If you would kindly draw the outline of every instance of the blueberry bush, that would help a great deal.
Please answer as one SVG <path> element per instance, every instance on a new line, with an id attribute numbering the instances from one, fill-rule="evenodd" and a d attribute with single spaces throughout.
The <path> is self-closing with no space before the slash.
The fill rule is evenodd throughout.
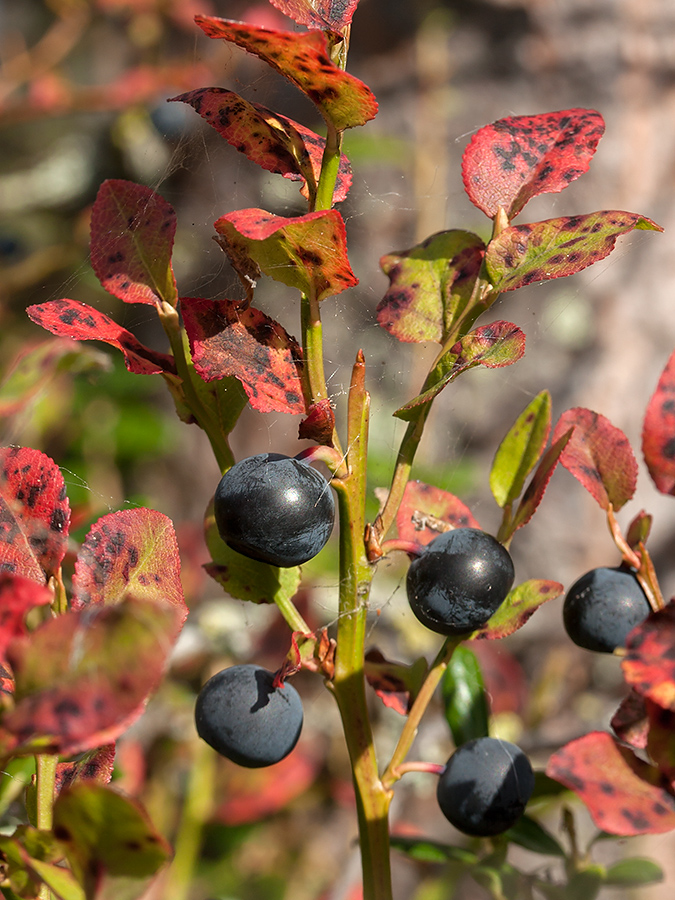
<path id="1" fill-rule="evenodd" d="M 70 538 L 71 510 L 57 463 L 35 448 L 6 447 L 0 457 L 0 635 L 2 690 L 0 754 L 4 771 L 32 776 L 23 800 L 23 820 L 0 836 L 4 896 L 72 900 L 141 895 L 163 870 L 166 897 L 188 898 L 213 784 L 213 750 L 244 768 L 262 769 L 292 758 L 306 717 L 292 678 L 303 670 L 321 679 L 337 704 L 350 763 L 362 866 L 362 884 L 352 897 L 392 900 L 391 850 L 424 864 L 442 863 L 478 881 L 493 898 L 592 898 L 605 886 L 641 886 L 662 877 L 658 865 L 637 857 L 604 867 L 591 858 L 598 838 L 675 830 L 675 605 L 665 602 L 647 549 L 652 517 L 642 510 L 623 532 L 615 515 L 636 492 L 637 464 L 627 438 L 599 412 L 571 408 L 552 423 L 550 394 L 534 396 L 495 450 L 488 483 L 502 518 L 496 536 L 486 533 L 465 503 L 447 490 L 410 478 L 432 404 L 439 393 L 472 368 L 500 369 L 516 363 L 525 353 L 525 334 L 517 324 L 488 316 L 498 297 L 539 282 L 569 276 L 607 257 L 622 234 L 662 228 L 641 214 L 610 209 L 514 224 L 532 198 L 561 191 L 587 171 L 605 127 L 600 112 L 580 108 L 502 119 L 475 132 L 464 153 L 462 171 L 467 196 L 492 224 L 489 239 L 462 229 L 445 230 L 380 260 L 389 285 L 377 308 L 377 322 L 395 341 L 439 345 L 419 391 L 392 414 L 406 424 L 386 494 L 373 521 L 367 517 L 370 409 L 365 354 L 356 346 L 344 421 L 340 423 L 326 383 L 321 305 L 357 284 L 347 252 L 347 231 L 339 206 L 348 196 L 353 174 L 341 147 L 344 131 L 365 126 L 378 111 L 370 88 L 346 71 L 351 22 L 358 0 L 274 0 L 274 5 L 307 30 L 287 32 L 200 14 L 195 21 L 206 37 L 239 46 L 268 65 L 312 101 L 325 126 L 322 134 L 222 87 L 206 87 L 171 98 L 188 105 L 237 150 L 265 170 L 297 183 L 308 212 L 289 218 L 256 208 L 225 211 L 215 223 L 215 237 L 242 284 L 237 299 L 180 296 L 171 262 L 177 214 L 157 191 L 113 178 L 101 184 L 91 216 L 91 266 L 103 289 L 126 304 L 143 304 L 157 316 L 168 340 L 168 352 L 155 351 L 93 306 L 65 298 L 29 306 L 28 317 L 61 340 L 102 341 L 121 351 L 129 373 L 163 378 L 181 420 L 204 430 L 222 475 L 205 515 L 206 571 L 233 599 L 276 605 L 289 630 L 275 671 L 254 663 L 204 673 L 193 715 L 204 748 L 195 759 L 173 866 L 171 848 L 142 805 L 112 784 L 117 739 L 142 715 L 149 696 L 158 688 L 186 617 L 176 535 L 167 516 L 145 507 L 113 512 L 95 521 L 78 550 Z M 563 585 L 544 577 L 518 582 L 508 547 L 538 509 L 557 464 L 567 469 L 603 509 L 619 557 L 616 568 L 597 568 L 569 588 L 564 623 L 575 643 L 619 656 L 628 691 L 607 732 L 594 731 L 556 750 L 536 772 L 522 749 L 490 733 L 488 697 L 478 659 L 480 644 L 513 635 L 545 603 L 564 594 Z M 435 658 L 393 662 L 368 644 L 368 599 L 381 560 L 392 553 L 408 556 L 407 595 L 413 614 L 442 640 Z M 411 771 L 436 779 L 440 812 L 472 841 L 443 842 L 430 835 L 390 834 L 389 813 L 397 782 Z M 675 495 L 675 353 L 668 362 L 643 418 L 643 456 L 658 492 Z M 259 412 L 296 415 L 304 448 L 293 458 L 274 452 L 234 461 L 229 438 L 247 404 Z M 323 551 L 338 519 L 337 619 L 328 626 L 309 624 L 300 566 Z M 439 686 L 453 750 L 447 762 L 409 760 L 413 740 Z M 299 292 L 300 340 L 253 304 L 263 276 Z M 371 691 L 402 717 L 393 750 L 383 753 L 374 731 Z M 586 848 L 578 839 L 570 792 L 581 797 L 599 831 Z M 525 871 L 507 858 L 512 843 L 559 864 Z M 538 813 L 563 805 L 563 833 L 556 837 Z"/>

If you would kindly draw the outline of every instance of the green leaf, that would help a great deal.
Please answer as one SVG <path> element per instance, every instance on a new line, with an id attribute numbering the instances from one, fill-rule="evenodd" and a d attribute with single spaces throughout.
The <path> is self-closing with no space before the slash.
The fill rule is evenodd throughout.
<path id="1" fill-rule="evenodd" d="M 391 835 L 391 847 L 413 859 L 424 862 L 441 863 L 449 861 L 459 862 L 469 866 L 477 865 L 479 858 L 475 853 L 456 847 L 424 839 Z"/>
<path id="2" fill-rule="evenodd" d="M 535 579 L 531 579 L 512 589 L 503 603 L 483 627 L 472 634 L 472 639 L 483 638 L 492 640 L 506 637 L 522 627 L 535 611 L 544 603 L 559 596 L 563 591 L 563 585 L 555 581 Z"/>
<path id="3" fill-rule="evenodd" d="M 490 487 L 498 505 L 502 508 L 512 503 L 522 492 L 525 480 L 536 464 L 547 441 L 551 422 L 551 397 L 548 391 L 544 390 L 535 397 L 520 415 L 501 443 L 496 453 L 490 474 Z"/>
<path id="4" fill-rule="evenodd" d="M 614 886 L 633 887 L 657 883 L 664 880 L 664 873 L 661 867 L 655 862 L 646 858 L 635 857 L 622 860 L 608 868 L 606 873 L 605 884 Z"/>
<path id="5" fill-rule="evenodd" d="M 441 685 L 445 716 L 450 727 L 455 745 L 459 746 L 467 741 L 489 735 L 489 709 L 480 665 L 474 653 L 467 647 L 460 645 L 455 650 L 442 679 Z"/>
<path id="6" fill-rule="evenodd" d="M 547 855 L 565 858 L 566 854 L 559 842 L 544 828 L 535 820 L 524 814 L 514 826 L 504 833 L 504 838 L 509 842 L 514 843 L 532 852 Z"/>
<path id="7" fill-rule="evenodd" d="M 557 797 L 570 790 L 568 787 L 551 778 L 542 771 L 535 771 L 535 784 L 533 792 L 530 799 L 531 802 L 538 799 Z"/>
<path id="8" fill-rule="evenodd" d="M 85 896 L 84 892 L 71 871 L 57 864 L 63 856 L 61 849 L 52 832 L 40 831 L 30 826 L 19 826 L 11 837 L 0 836 L 0 850 L 5 857 L 7 869 L 6 874 L 13 889 L 23 898 L 38 896 L 40 882 L 44 882 L 60 900 L 84 900 Z"/>
<path id="9" fill-rule="evenodd" d="M 569 900 L 595 900 L 604 884 L 605 875 L 605 871 L 604 867 L 596 865 L 590 865 L 579 871 L 575 872 L 569 880 L 565 890 L 565 897 Z"/>

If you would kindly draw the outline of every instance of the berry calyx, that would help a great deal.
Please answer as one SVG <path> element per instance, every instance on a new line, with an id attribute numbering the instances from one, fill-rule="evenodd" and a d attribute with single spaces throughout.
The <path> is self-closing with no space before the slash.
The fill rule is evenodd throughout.
<path id="1" fill-rule="evenodd" d="M 314 557 L 328 541 L 334 524 L 335 506 L 332 493 L 324 477 L 305 462 L 279 454 L 268 453 L 249 457 L 238 462 L 224 474 L 216 490 L 214 501 L 215 518 L 219 533 L 228 546 L 247 557 L 281 567 L 290 567 L 301 564 Z"/>
<path id="2" fill-rule="evenodd" d="M 407 576 L 407 595 L 412 611 L 420 621 L 434 632 L 445 635 L 457 635 L 469 632 L 483 626 L 503 602 L 512 586 L 515 572 L 510 554 L 494 537 L 476 528 L 461 528 L 442 533 L 425 547 L 422 553 L 410 565 Z"/>

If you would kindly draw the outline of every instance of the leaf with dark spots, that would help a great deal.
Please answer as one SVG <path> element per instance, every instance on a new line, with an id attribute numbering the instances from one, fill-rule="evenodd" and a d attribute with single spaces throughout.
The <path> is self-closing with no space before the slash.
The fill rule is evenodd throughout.
<path id="1" fill-rule="evenodd" d="M 499 446 L 490 471 L 490 487 L 497 504 L 502 508 L 514 502 L 522 492 L 526 478 L 537 463 L 548 439 L 551 417 L 551 397 L 549 391 L 542 391 L 532 400 L 520 415 Z"/>
<path id="2" fill-rule="evenodd" d="M 428 668 L 425 658 L 419 658 L 411 665 L 393 662 L 386 659 L 378 649 L 372 648 L 366 652 L 364 669 L 366 680 L 386 707 L 390 708 L 402 715 L 407 715 L 424 681 Z"/>
<path id="3" fill-rule="evenodd" d="M 553 442 L 541 459 L 537 468 L 520 501 L 509 530 L 510 535 L 529 522 L 542 500 L 548 484 L 564 450 L 572 435 L 572 429 L 570 429 Z"/>
<path id="4" fill-rule="evenodd" d="M 260 604 L 268 604 L 288 600 L 294 596 L 300 584 L 300 568 L 296 566 L 287 568 L 281 568 L 242 556 L 224 543 L 218 531 L 211 502 L 206 512 L 204 523 L 206 543 L 210 553 L 212 561 L 204 566 L 207 573 L 222 586 L 229 595 L 237 599 Z"/>
<path id="5" fill-rule="evenodd" d="M 650 614 L 645 621 L 630 632 L 626 641 L 626 654 L 622 662 L 622 667 L 625 680 L 639 695 L 667 709 L 675 710 L 675 601 L 671 601 L 664 609 Z"/>
<path id="6" fill-rule="evenodd" d="M 441 343 L 465 310 L 471 298 L 475 282 L 481 267 L 485 245 L 477 235 L 461 230 L 450 230 L 433 235 L 409 250 L 387 254 L 380 259 L 380 266 L 390 281 L 390 286 L 377 308 L 378 324 L 399 340 L 405 342 L 435 341 Z"/>
<path id="7" fill-rule="evenodd" d="M 272 4 L 283 13 L 297 23 L 312 28 L 337 32 L 350 24 L 359 0 L 271 0 Z"/>
<path id="8" fill-rule="evenodd" d="M 333 446 L 333 434 L 335 426 L 335 415 L 329 398 L 323 398 L 310 406 L 307 417 L 300 423 L 298 431 L 298 438 L 302 440 L 310 440 L 320 445 Z"/>
<path id="9" fill-rule="evenodd" d="M 37 606 L 50 604 L 53 598 L 52 591 L 45 586 L 29 578 L 0 571 L 0 661 L 4 660 L 6 651 L 11 642 L 22 635 L 27 633 L 25 618 L 28 612 Z"/>
<path id="10" fill-rule="evenodd" d="M 401 503 L 397 512 L 396 521 L 399 539 L 425 546 L 442 532 L 455 528 L 468 527 L 481 528 L 467 506 L 452 493 L 420 481 L 409 481 L 406 485 Z"/>
<path id="11" fill-rule="evenodd" d="M 39 830 L 29 825 L 20 825 L 12 830 L 12 835 L 0 835 L 0 854 L 3 860 L 3 885 L 2 896 L 6 898 L 32 900 L 42 894 L 60 900 L 85 900 L 85 894 L 72 872 L 62 865 L 63 851 L 52 832 L 44 829 Z"/>
<path id="12" fill-rule="evenodd" d="M 564 589 L 562 584 L 554 581 L 537 579 L 530 579 L 511 590 L 502 604 L 485 625 L 471 635 L 471 639 L 484 639 L 493 640 L 500 639 L 509 635 L 521 628 L 541 605 L 561 595 Z"/>
<path id="13" fill-rule="evenodd" d="M 489 243 L 485 255 L 485 264 L 489 280 L 496 292 L 510 291 L 530 284 L 572 275 L 607 257 L 614 247 L 618 236 L 637 229 L 663 231 L 661 227 L 651 220 L 638 214 L 620 211 L 600 211 L 579 216 L 555 218 L 535 223 L 508 227 Z"/>
<path id="14" fill-rule="evenodd" d="M 508 366 L 516 362 L 523 356 L 525 349 L 525 335 L 517 326 L 510 322 L 501 321 L 479 327 L 465 335 L 442 356 L 427 380 L 431 385 L 422 393 L 395 411 L 393 415 L 404 420 L 414 420 L 420 413 L 422 408 L 431 403 L 444 387 L 465 371 L 478 366 L 493 368 Z"/>
<path id="15" fill-rule="evenodd" d="M 661 493 L 675 495 L 675 351 L 670 357 L 660 377 L 655 391 L 649 401 L 644 419 L 642 437 L 642 450 L 649 473 L 656 487 Z"/>
<path id="16" fill-rule="evenodd" d="M 636 749 L 644 750 L 647 745 L 649 726 L 645 699 L 632 688 L 630 693 L 624 698 L 611 720 L 610 724 L 612 729 L 620 741 L 631 746 Z"/>
<path id="17" fill-rule="evenodd" d="M 42 584 L 58 571 L 66 552 L 70 517 L 70 508 L 62 475 L 58 467 L 48 456 L 32 448 L 0 447 L 0 571 L 23 576 Z"/>
<path id="18" fill-rule="evenodd" d="M 462 168 L 465 188 L 471 202 L 492 219 L 502 207 L 510 220 L 519 213 L 530 199 L 543 193 L 560 192 L 588 169 L 598 143 L 604 132 L 604 120 L 598 112 L 588 109 L 570 109 L 538 115 L 508 117 L 479 129 L 464 152 Z"/>
<path id="19" fill-rule="evenodd" d="M 96 340 L 104 342 L 122 351 L 127 369 L 134 374 L 150 374 L 165 372 L 174 374 L 176 370 L 173 356 L 150 349 L 137 340 L 133 334 L 120 326 L 106 315 L 84 303 L 65 298 L 27 307 L 26 313 L 36 323 L 56 335 L 77 340 Z"/>
<path id="20" fill-rule="evenodd" d="M 573 408 L 562 414 L 555 427 L 552 440 L 556 441 L 571 428 L 575 429 L 560 457 L 560 462 L 591 494 L 603 509 L 607 509 L 610 503 L 617 511 L 634 495 L 637 479 L 637 464 L 626 435 L 602 415 L 585 408 Z"/>
<path id="21" fill-rule="evenodd" d="M 130 596 L 140 600 L 172 604 L 180 613 L 180 628 L 187 615 L 180 575 L 180 558 L 173 524 L 168 517 L 157 511 L 144 508 L 123 510 L 103 516 L 92 527 L 78 553 L 73 581 L 73 608 L 80 609 L 95 604 L 115 604 Z"/>
<path id="22" fill-rule="evenodd" d="M 102 747 L 92 750 L 78 758 L 76 761 L 58 763 L 56 771 L 56 784 L 55 788 L 57 793 L 64 789 L 69 787 L 76 782 L 93 781 L 106 784 L 111 781 L 114 767 L 116 746 L 113 742 Z"/>
<path id="23" fill-rule="evenodd" d="M 252 270 L 258 269 L 274 279 L 321 301 L 359 283 L 351 269 L 347 255 L 346 232 L 343 219 L 337 210 L 319 211 L 295 218 L 286 218 L 270 214 L 260 209 L 244 209 L 224 215 L 214 223 L 219 236 L 219 241 L 246 285 Z"/>
<path id="24" fill-rule="evenodd" d="M 619 745 L 608 733 L 593 732 L 568 744 L 551 756 L 545 774 L 577 793 L 585 804 L 598 828 L 611 834 L 627 835 L 663 833 L 675 829 L 675 800 L 667 790 L 658 769 L 637 758 L 630 749 Z"/>
<path id="25" fill-rule="evenodd" d="M 236 301 L 181 298 L 181 309 L 196 372 L 207 382 L 232 375 L 240 381 L 252 406 L 260 412 L 276 411 L 299 415 L 306 413 L 301 376 L 302 362 L 301 348 L 280 324 L 255 308 L 241 309 Z"/>
<path id="26" fill-rule="evenodd" d="M 171 257 L 176 226 L 176 214 L 170 204 L 150 188 L 123 180 L 110 179 L 102 183 L 92 209 L 91 226 L 91 261 L 93 269 L 102 285 L 107 291 L 125 302 L 155 305 L 162 300 L 174 306 L 177 299 L 176 283 L 171 265 Z"/>
<path id="27" fill-rule="evenodd" d="M 30 633 L 13 641 L 7 655 L 15 676 L 15 707 L 3 716 L 0 743 L 20 754 L 37 750 L 69 756 L 112 742 L 141 714 L 147 697 L 159 683 L 183 618 L 182 610 L 170 603 L 127 598 L 114 605 L 95 604 L 48 620 Z"/>
<path id="28" fill-rule="evenodd" d="M 169 99 L 190 104 L 225 140 L 265 170 L 279 174 L 291 180 L 304 182 L 301 193 L 306 197 L 315 190 L 320 175 L 325 139 L 304 126 L 258 104 L 249 102 L 237 94 L 222 88 L 212 87 L 189 92 Z M 333 199 L 334 203 L 344 201 L 352 182 L 351 166 L 342 154 Z"/>
<path id="29" fill-rule="evenodd" d="M 304 33 L 274 31 L 240 22 L 209 16 L 197 15 L 194 20 L 207 36 L 232 42 L 263 60 L 303 91 L 316 106 L 326 122 L 338 131 L 364 124 L 377 114 L 377 102 L 373 94 L 365 84 L 334 65 L 330 60 L 327 35 L 315 30 Z"/>

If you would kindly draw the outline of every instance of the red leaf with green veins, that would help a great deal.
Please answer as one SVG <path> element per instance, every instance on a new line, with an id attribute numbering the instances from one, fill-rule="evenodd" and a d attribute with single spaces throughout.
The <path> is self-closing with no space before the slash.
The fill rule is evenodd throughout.
<path id="1" fill-rule="evenodd" d="M 171 256 L 176 225 L 176 212 L 162 197 L 147 187 L 123 180 L 106 180 L 101 186 L 92 209 L 91 226 L 91 264 L 100 282 L 107 291 L 125 302 L 156 305 L 161 299 L 175 306 L 177 298 L 176 284 L 171 264 Z"/>
<path id="2" fill-rule="evenodd" d="M 658 490 L 665 494 L 675 495 L 675 351 L 670 357 L 660 377 L 655 391 L 648 404 L 643 424 L 642 443 L 643 455 L 651 477 Z"/>
<path id="3" fill-rule="evenodd" d="M 638 214 L 621 211 L 601 211 L 588 214 L 551 219 L 540 222 L 508 227 L 489 243 L 485 255 L 486 272 L 496 292 L 510 291 L 530 284 L 572 275 L 607 257 L 614 247 L 617 237 L 635 229 L 663 231 L 661 227 L 651 220 Z"/>
<path id="4" fill-rule="evenodd" d="M 180 610 L 182 624 L 187 615 L 180 576 L 180 559 L 177 542 L 172 522 L 166 515 L 152 509 L 136 508 L 115 512 L 102 517 L 92 526 L 77 556 L 73 581 L 73 608 L 80 609 L 93 604 L 116 604 L 132 595 L 135 599 L 171 604 Z"/>
<path id="5" fill-rule="evenodd" d="M 0 572 L 0 660 L 4 660 L 7 648 L 13 640 L 27 633 L 25 618 L 28 612 L 36 606 L 51 604 L 53 597 L 52 592 L 45 586 L 37 583 L 33 580 L 6 572 Z"/>
<path id="6" fill-rule="evenodd" d="M 532 579 L 521 584 L 512 590 L 499 608 L 484 626 L 471 635 L 471 639 L 484 639 L 493 640 L 500 639 L 509 635 L 521 628 L 541 605 L 548 601 L 556 598 L 562 594 L 564 589 L 562 584 L 554 581 Z"/>
<path id="7" fill-rule="evenodd" d="M 545 773 L 575 792 L 585 803 L 597 827 L 612 834 L 630 835 L 666 832 L 675 829 L 675 801 L 664 785 L 658 769 L 637 758 L 630 749 L 621 746 L 607 733 L 593 732 L 568 744 L 551 756 Z"/>
<path id="8" fill-rule="evenodd" d="M 0 732 L 0 745 L 28 752 L 33 748 L 68 756 L 112 742 L 141 714 L 147 697 L 160 681 L 172 646 L 180 629 L 183 612 L 171 603 L 139 600 L 129 597 L 114 605 L 93 604 L 85 609 L 70 612 L 49 620 L 29 634 L 14 641 L 7 654 L 15 676 L 15 708 L 4 715 Z"/>
<path id="9" fill-rule="evenodd" d="M 196 16 L 195 21 L 208 37 L 230 41 L 263 60 L 303 91 L 316 106 L 326 122 L 338 131 L 364 124 L 377 114 L 377 100 L 365 84 L 334 65 L 330 59 L 327 38 L 320 30 L 303 33 L 274 31 L 241 22 L 209 16 Z"/>
<path id="10" fill-rule="evenodd" d="M 6 447 L 0 449 L 0 570 L 23 576 L 42 584 L 58 571 L 66 551 L 70 516 L 70 509 L 62 474 L 54 462 L 45 454 L 30 448 Z"/>
<path id="11" fill-rule="evenodd" d="M 453 528 L 469 527 L 480 528 L 479 524 L 465 504 L 451 493 L 420 481 L 408 481 L 396 517 L 396 522 L 399 538 L 424 546 L 440 534 Z"/>
<path id="12" fill-rule="evenodd" d="M 366 653 L 364 670 L 366 679 L 385 706 L 392 709 L 402 715 L 407 715 L 424 681 L 428 668 L 425 658 L 420 658 L 410 665 L 388 661 L 378 649 L 372 648 Z"/>
<path id="13" fill-rule="evenodd" d="M 509 534 L 513 534 L 516 530 L 529 522 L 540 504 L 551 477 L 560 459 L 562 453 L 572 435 L 571 429 L 552 442 L 552 444 L 541 459 L 534 474 L 523 495 L 512 523 Z"/>
<path id="14" fill-rule="evenodd" d="M 84 303 L 64 298 L 28 307 L 26 311 L 29 317 L 37 324 L 56 335 L 77 340 L 96 340 L 104 342 L 122 351 L 127 369 L 134 374 L 153 374 L 161 372 L 176 373 L 173 356 L 152 350 L 138 341 L 133 334 L 120 326 L 109 317 Z"/>
<path id="15" fill-rule="evenodd" d="M 297 23 L 312 28 L 337 32 L 351 23 L 352 18 L 358 4 L 359 0 L 271 0 L 272 5 Z"/>
<path id="16" fill-rule="evenodd" d="M 473 137 L 464 154 L 462 168 L 465 188 L 470 200 L 490 218 L 494 217 L 501 206 L 510 220 L 519 213 L 529 200 L 543 193 L 560 192 L 587 170 L 605 128 L 602 116 L 597 111 L 586 109 L 571 109 L 540 115 L 507 117 L 480 129 Z"/>
<path id="17" fill-rule="evenodd" d="M 560 457 L 560 462 L 591 494 L 603 509 L 607 509 L 610 502 L 615 510 L 620 509 L 634 495 L 637 479 L 637 464 L 626 435 L 602 415 L 585 408 L 573 408 L 562 414 L 555 427 L 552 440 L 556 441 L 571 428 L 575 429 Z"/>
<path id="18" fill-rule="evenodd" d="M 343 219 L 337 210 L 319 211 L 295 218 L 277 216 L 260 209 L 245 209 L 226 214 L 213 223 L 220 237 L 219 242 L 231 260 L 234 267 L 243 277 L 244 284 L 248 283 L 252 273 L 258 269 L 278 281 L 322 300 L 357 284 L 358 280 L 352 272 L 347 255 L 346 232 Z"/>
<path id="19" fill-rule="evenodd" d="M 622 667 L 625 680 L 639 695 L 665 708 L 675 710 L 675 601 L 671 601 L 663 610 L 651 613 L 643 623 L 631 631 L 626 641 L 626 654 L 622 662 Z"/>
<path id="20" fill-rule="evenodd" d="M 259 104 L 249 102 L 232 91 L 214 87 L 192 91 L 170 99 L 188 103 L 231 145 L 265 170 L 282 175 L 291 180 L 304 182 L 301 193 L 308 198 L 307 181 L 315 188 L 320 176 L 325 140 L 314 132 L 294 121 L 276 113 Z M 333 199 L 336 204 L 345 199 L 352 182 L 351 167 L 346 157 L 342 154 Z"/>
<path id="21" fill-rule="evenodd" d="M 280 324 L 255 308 L 242 309 L 236 301 L 181 298 L 181 309 L 196 372 L 207 382 L 232 375 L 241 382 L 252 406 L 262 412 L 279 411 L 298 415 L 306 413 L 301 377 L 302 357 L 301 349 L 293 337 L 286 332 Z"/>
<path id="22" fill-rule="evenodd" d="M 401 342 L 435 341 L 441 344 L 468 304 L 482 263 L 485 245 L 477 235 L 461 230 L 450 230 L 433 235 L 409 250 L 385 255 L 380 259 L 380 266 L 390 280 L 390 287 L 377 307 L 378 323 Z"/>
<path id="23" fill-rule="evenodd" d="M 445 386 L 466 370 L 479 366 L 490 368 L 503 367 L 515 363 L 523 356 L 525 349 L 525 334 L 512 323 L 500 321 L 477 328 L 466 335 L 451 348 L 440 360 L 430 375 L 435 380 L 430 388 L 394 412 L 396 417 L 406 420 L 414 419 L 419 413 L 421 407 L 430 403 Z"/>

